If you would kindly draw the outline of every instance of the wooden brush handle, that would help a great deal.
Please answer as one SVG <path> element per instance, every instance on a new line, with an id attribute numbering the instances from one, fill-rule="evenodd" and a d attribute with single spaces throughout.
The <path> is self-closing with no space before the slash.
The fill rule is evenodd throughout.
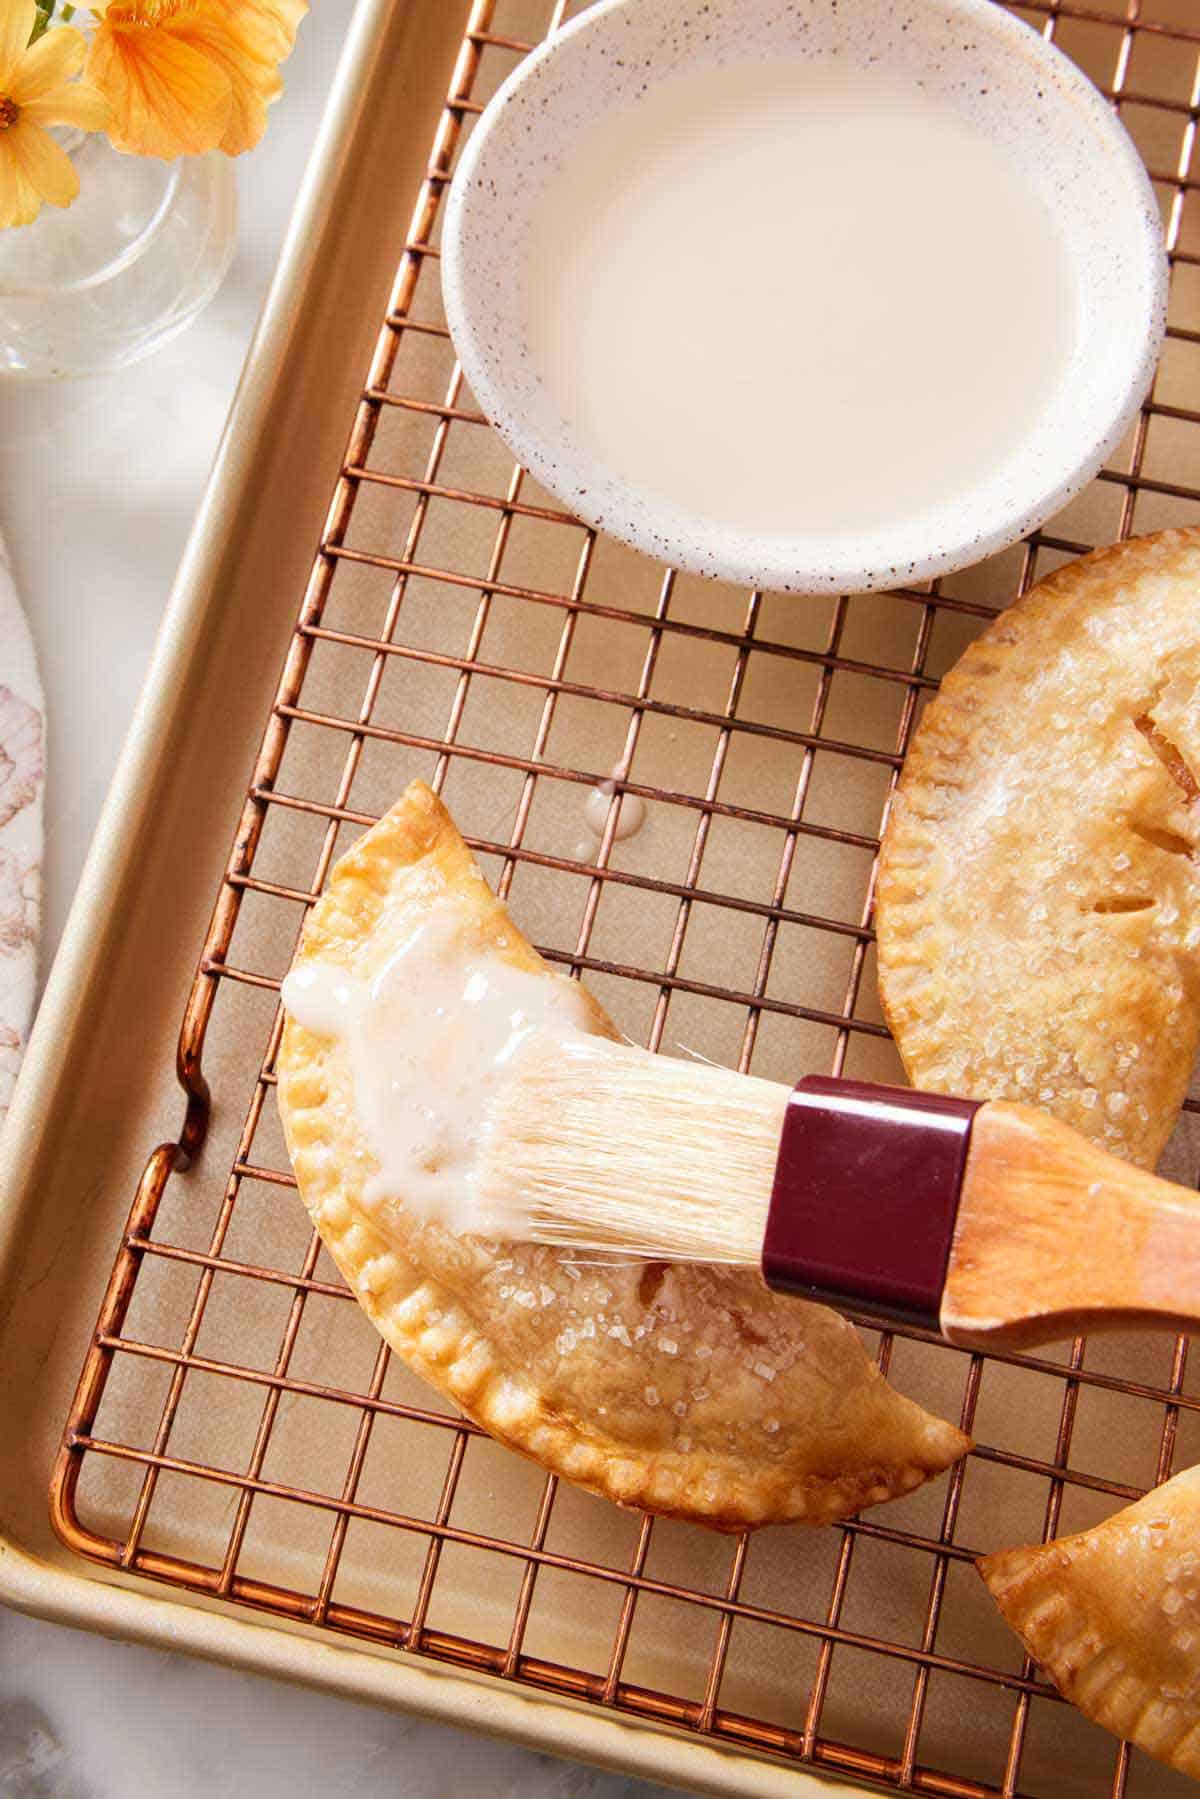
<path id="1" fill-rule="evenodd" d="M 1161 1179 L 1105 1153 L 1067 1127 L 1031 1108 L 999 1101 L 983 1105 L 974 1118 L 940 1313 L 941 1329 L 948 1340 L 971 1346 L 1028 1347 L 1095 1329 L 1169 1328 L 1190 1331 L 1200 1329 L 1200 1194 Z"/>

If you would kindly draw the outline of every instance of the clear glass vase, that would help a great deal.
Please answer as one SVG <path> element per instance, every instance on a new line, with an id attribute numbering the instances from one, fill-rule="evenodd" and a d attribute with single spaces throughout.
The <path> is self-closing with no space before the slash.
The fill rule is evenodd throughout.
<path id="1" fill-rule="evenodd" d="M 141 359 L 182 331 L 213 298 L 229 266 L 236 232 L 236 193 L 230 160 L 219 153 L 165 163 L 156 159 L 119 154 L 100 133 L 55 132 L 80 172 L 80 194 L 65 211 L 46 206 L 33 224 L 0 232 L 0 377 L 48 378 L 104 373 Z"/>

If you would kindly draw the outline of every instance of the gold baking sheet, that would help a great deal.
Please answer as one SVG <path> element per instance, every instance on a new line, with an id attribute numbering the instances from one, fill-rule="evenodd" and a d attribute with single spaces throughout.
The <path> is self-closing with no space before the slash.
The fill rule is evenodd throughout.
<path id="1" fill-rule="evenodd" d="M 876 1005 L 868 907 L 874 844 L 891 779 L 931 686 L 993 610 L 1058 561 L 1119 535 L 1197 518 L 1200 495 L 1198 237 L 1191 175 L 1197 36 L 1186 4 L 1029 12 L 1112 91 L 1154 172 L 1176 258 L 1171 334 L 1153 404 L 1100 480 L 1033 540 L 929 591 L 834 602 L 757 596 L 672 576 L 563 518 L 476 419 L 442 330 L 436 258 L 440 179 L 485 98 L 554 15 L 548 0 L 476 4 L 368 5 L 258 345 L 39 1028 L 6 1153 L 0 1403 L 14 1454 L 0 1478 L 7 1593 L 22 1604 L 441 1712 L 707 1791 L 802 1791 L 806 1765 L 942 1794 L 1174 1794 L 1185 1783 L 1119 1748 L 1054 1699 L 996 1618 L 969 1564 L 972 1552 L 1090 1523 L 1196 1455 L 1199 1395 L 1175 1346 L 1142 1338 L 987 1364 L 903 1335 L 875 1342 L 898 1386 L 972 1428 L 981 1448 L 960 1474 L 837 1532 L 767 1531 L 740 1543 L 620 1514 L 498 1451 L 390 1362 L 312 1242 L 289 1183 L 270 1093 L 276 983 L 328 859 L 417 772 L 435 780 L 534 940 L 590 981 L 629 1036 L 784 1077 L 828 1066 L 886 1078 L 898 1069 Z M 150 1146 L 180 1131 L 173 1042 L 190 995 L 187 1064 L 201 1066 L 216 1102 L 203 1154 L 187 1174 L 156 1161 L 104 1320 L 110 1337 L 62 1522 L 100 1562 L 87 1573 L 50 1538 L 43 1500 L 58 1432 Z M 597 843 L 582 819 L 590 784 L 623 759 L 649 813 L 635 838 Z M 375 344 L 418 183 L 433 168 L 385 331 Z M 1172 1150 L 1175 1173 L 1195 1172 L 1191 1120 Z M 230 886 L 195 970 L 240 818 Z"/>

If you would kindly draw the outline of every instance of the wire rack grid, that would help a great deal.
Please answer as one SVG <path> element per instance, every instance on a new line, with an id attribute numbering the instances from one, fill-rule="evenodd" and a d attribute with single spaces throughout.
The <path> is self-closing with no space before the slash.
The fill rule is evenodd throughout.
<path id="1" fill-rule="evenodd" d="M 117 1255 L 54 1475 L 53 1519 L 68 1546 L 107 1565 L 295 1621 L 879 1784 L 954 1799 L 1174 1792 L 1174 1778 L 1079 1723 L 995 1620 L 970 1566 L 976 1552 L 1090 1523 L 1200 1456 L 1200 1394 L 1189 1389 L 1185 1345 L 1070 1346 L 1042 1357 L 973 1357 L 904 1330 L 877 1338 L 879 1366 L 979 1439 L 944 1484 L 819 1536 L 771 1530 L 733 1540 L 619 1513 L 516 1461 L 413 1380 L 375 1340 L 296 1202 L 270 1099 L 279 1034 L 278 981 L 334 857 L 417 772 L 445 794 L 494 882 L 549 957 L 590 982 L 624 1028 L 656 1050 L 684 1045 L 782 1079 L 803 1066 L 889 1077 L 899 1069 L 874 997 L 871 915 L 875 855 L 890 790 L 929 692 L 974 632 L 1041 573 L 1097 543 L 1200 516 L 1200 221 L 1191 162 L 1200 104 L 1200 31 L 1184 0 L 1041 4 L 1014 9 L 1076 57 L 1121 110 L 1152 169 L 1174 268 L 1171 325 L 1159 380 L 1133 431 L 1088 493 L 1023 545 L 962 576 L 888 596 L 809 603 L 691 583 L 589 534 L 513 466 L 475 408 L 450 350 L 438 289 L 438 211 L 459 150 L 487 97 L 537 38 L 578 9 L 548 0 L 474 0 L 437 135 L 188 1005 L 178 1055 L 188 1114 L 180 1140 L 151 1154 Z M 581 801 L 614 769 L 602 832 L 587 833 Z M 648 808 L 643 832 L 621 835 L 621 803 L 632 794 Z"/>

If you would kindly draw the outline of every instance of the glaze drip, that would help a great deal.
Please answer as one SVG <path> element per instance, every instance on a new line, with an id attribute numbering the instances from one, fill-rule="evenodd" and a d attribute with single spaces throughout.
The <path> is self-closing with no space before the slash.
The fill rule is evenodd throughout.
<path id="1" fill-rule="evenodd" d="M 364 1198 L 372 1207 L 398 1201 L 414 1214 L 458 1234 L 489 1234 L 501 1223 L 482 1202 L 477 1185 L 479 1148 L 487 1128 L 487 1105 L 518 1052 L 535 1036 L 564 1039 L 587 1025 L 586 1000 L 574 984 L 517 969 L 492 952 L 468 953 L 453 908 L 435 906 L 425 913 L 370 980 L 360 978 L 341 965 L 317 961 L 301 964 L 286 977 L 281 994 L 286 1010 L 305 1030 L 343 1042 L 352 1072 L 355 1111 L 364 1138 L 378 1166 L 365 1185 Z"/>

